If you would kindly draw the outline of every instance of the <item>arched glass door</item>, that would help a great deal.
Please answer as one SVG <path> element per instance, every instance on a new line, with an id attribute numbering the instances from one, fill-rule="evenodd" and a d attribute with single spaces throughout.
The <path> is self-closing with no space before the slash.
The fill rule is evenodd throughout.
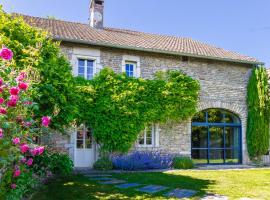
<path id="1" fill-rule="evenodd" d="M 193 117 L 192 122 L 192 153 L 192 158 L 196 164 L 237 164 L 241 163 L 241 123 L 239 118 L 234 114 L 225 110 L 219 109 L 208 109 L 198 113 Z"/>

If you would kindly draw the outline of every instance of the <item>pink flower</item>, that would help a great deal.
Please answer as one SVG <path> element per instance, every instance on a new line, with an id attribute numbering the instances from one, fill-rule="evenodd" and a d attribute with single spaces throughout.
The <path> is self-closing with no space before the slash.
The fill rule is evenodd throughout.
<path id="1" fill-rule="evenodd" d="M 17 105 L 17 101 L 15 100 L 10 100 L 7 102 L 7 106 L 10 107 L 15 107 Z"/>
<path id="2" fill-rule="evenodd" d="M 21 72 L 17 78 L 16 79 L 17 82 L 23 81 L 26 77 L 26 73 L 25 72 Z"/>
<path id="3" fill-rule="evenodd" d="M 30 122 L 22 122 L 22 125 L 25 127 L 29 127 L 33 124 Z"/>
<path id="4" fill-rule="evenodd" d="M 13 144 L 17 145 L 18 144 L 20 143 L 20 138 L 17 137 L 17 138 L 12 139 Z"/>
<path id="5" fill-rule="evenodd" d="M 1 97 L 0 100 L 0 104 L 3 104 L 5 100 L 3 100 L 5 99 Z"/>
<path id="6" fill-rule="evenodd" d="M 20 176 L 21 172 L 20 169 L 16 169 L 14 172 L 13 177 L 17 177 Z"/>
<path id="7" fill-rule="evenodd" d="M 42 126 L 47 127 L 48 127 L 51 121 L 51 118 L 48 116 L 44 116 L 44 118 L 43 116 L 41 120 L 42 122 Z"/>
<path id="8" fill-rule="evenodd" d="M 2 86 L 4 82 L 3 79 L 0 78 L 0 86 Z"/>
<path id="9" fill-rule="evenodd" d="M 5 47 L 3 47 L 0 52 L 0 57 L 5 60 L 11 60 L 13 56 L 13 52 L 9 49 Z"/>
<path id="10" fill-rule="evenodd" d="M 19 88 L 23 90 L 27 90 L 28 86 L 28 84 L 24 82 L 20 82 L 18 85 Z"/>
<path id="11" fill-rule="evenodd" d="M 0 139 L 4 137 L 3 131 L 4 130 L 0 128 Z"/>
<path id="12" fill-rule="evenodd" d="M 26 161 L 26 158 L 24 156 L 20 161 L 23 163 L 27 162 Z"/>
<path id="13" fill-rule="evenodd" d="M 9 92 L 10 92 L 11 95 L 18 95 L 20 91 L 21 90 L 17 87 L 12 87 Z"/>
<path id="14" fill-rule="evenodd" d="M 29 146 L 26 144 L 22 144 L 20 147 L 20 149 L 21 153 L 25 153 L 29 150 Z"/>
<path id="15" fill-rule="evenodd" d="M 32 156 L 37 156 L 35 155 L 39 154 L 39 150 L 36 148 L 32 149 L 31 148 L 30 152 Z"/>
<path id="16" fill-rule="evenodd" d="M 43 146 L 41 146 L 37 148 L 38 152 L 39 155 L 43 154 L 43 153 L 45 149 L 45 147 Z"/>
<path id="17" fill-rule="evenodd" d="M 12 185 L 11 183 L 11 188 L 14 189 L 16 189 L 17 185 L 13 183 Z"/>
<path id="18" fill-rule="evenodd" d="M 31 157 L 29 160 L 28 158 L 27 165 L 30 166 L 33 164 L 33 159 Z"/>
<path id="19" fill-rule="evenodd" d="M 33 102 L 29 101 L 26 101 L 22 103 L 25 105 L 32 105 Z"/>
<path id="20" fill-rule="evenodd" d="M 0 114 L 7 114 L 7 112 L 5 108 L 1 107 L 0 108 Z"/>

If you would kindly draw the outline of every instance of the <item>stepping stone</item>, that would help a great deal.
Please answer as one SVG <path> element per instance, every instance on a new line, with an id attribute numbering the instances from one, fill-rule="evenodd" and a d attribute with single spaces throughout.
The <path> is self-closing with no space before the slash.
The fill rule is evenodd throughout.
<path id="1" fill-rule="evenodd" d="M 119 188 L 124 189 L 135 187 L 139 186 L 142 184 L 134 183 L 123 183 L 125 184 L 116 185 L 115 187 Z"/>
<path id="2" fill-rule="evenodd" d="M 90 178 L 91 180 L 100 181 L 109 181 L 113 180 L 113 178 L 105 177 L 94 177 Z"/>
<path id="3" fill-rule="evenodd" d="M 171 197 L 180 198 L 178 199 L 183 198 L 188 198 L 194 196 L 197 192 L 197 191 L 185 189 L 175 189 L 171 191 L 164 195 L 167 197 Z"/>
<path id="4" fill-rule="evenodd" d="M 200 199 L 203 200 L 228 200 L 229 198 L 225 196 L 214 194 L 209 194 Z"/>
<path id="5" fill-rule="evenodd" d="M 118 184 L 124 183 L 127 181 L 121 180 L 114 179 L 110 180 L 101 182 L 101 184 L 109 185 Z"/>
<path id="6" fill-rule="evenodd" d="M 161 186 L 157 185 L 150 185 L 137 189 L 136 190 L 138 191 L 152 194 L 155 193 L 162 191 L 167 189 L 168 187 Z"/>

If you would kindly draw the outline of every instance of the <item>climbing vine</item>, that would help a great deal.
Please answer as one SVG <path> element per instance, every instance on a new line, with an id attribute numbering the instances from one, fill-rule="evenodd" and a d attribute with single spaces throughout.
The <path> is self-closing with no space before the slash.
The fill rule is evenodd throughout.
<path id="1" fill-rule="evenodd" d="M 248 111 L 247 136 L 247 140 L 248 152 L 252 160 L 259 160 L 261 156 L 267 152 L 269 148 L 269 124 L 270 104 L 269 91 L 268 78 L 267 73 L 265 68 L 260 66 L 253 69 L 248 85 L 248 93 L 247 97 Z"/>
<path id="2" fill-rule="evenodd" d="M 102 145 L 102 150 L 111 152 L 114 151 L 124 152 L 128 151 L 137 138 L 139 133 L 143 130 L 146 124 L 155 123 L 162 123 L 169 120 L 174 121 L 180 121 L 188 118 L 195 114 L 198 100 L 199 87 L 199 83 L 195 80 L 179 71 L 158 72 L 153 80 L 138 79 L 128 77 L 124 74 L 116 74 L 112 69 L 106 68 L 92 80 L 88 81 L 78 78 L 78 91 L 81 95 L 78 104 L 81 109 L 80 121 L 79 123 L 85 123 L 94 130 L 94 136 L 97 142 Z"/>

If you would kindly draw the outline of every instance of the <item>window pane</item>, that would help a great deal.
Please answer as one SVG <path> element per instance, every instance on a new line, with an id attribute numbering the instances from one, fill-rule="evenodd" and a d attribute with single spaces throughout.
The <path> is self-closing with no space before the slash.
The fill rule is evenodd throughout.
<path id="1" fill-rule="evenodd" d="M 85 148 L 90 149 L 92 148 L 92 141 L 90 140 L 85 140 Z"/>
<path id="2" fill-rule="evenodd" d="M 90 130 L 89 129 L 86 133 L 85 140 L 86 138 L 85 144 L 86 148 L 92 148 L 92 131 Z"/>
<path id="3" fill-rule="evenodd" d="M 208 127 L 201 127 L 193 126 L 192 129 L 192 147 L 195 148 L 207 148 L 208 131 Z"/>
<path id="4" fill-rule="evenodd" d="M 204 112 L 200 112 L 195 115 L 192 120 L 192 122 L 206 122 L 206 112 L 202 111 Z"/>
<path id="5" fill-rule="evenodd" d="M 207 164 L 207 150 L 202 150 L 196 149 L 194 150 L 193 148 L 192 153 L 192 158 L 195 164 Z"/>
<path id="6" fill-rule="evenodd" d="M 225 127 L 225 147 L 230 148 L 238 148 L 239 144 L 239 128 L 235 127 Z"/>
<path id="7" fill-rule="evenodd" d="M 83 134 L 84 134 L 83 130 L 78 130 L 77 133 L 77 139 L 83 139 Z"/>
<path id="8" fill-rule="evenodd" d="M 83 140 L 77 140 L 77 148 L 79 149 L 83 149 Z"/>
<path id="9" fill-rule="evenodd" d="M 238 163 L 239 161 L 239 153 L 238 149 L 227 149 L 226 152 L 226 163 L 230 164 L 231 163 Z"/>
<path id="10" fill-rule="evenodd" d="M 224 153 L 224 150 L 222 149 L 212 149 L 214 150 L 210 150 L 209 161 L 211 163 L 224 163 L 223 157 Z"/>
<path id="11" fill-rule="evenodd" d="M 93 67 L 93 65 L 94 61 L 92 60 L 87 60 L 87 67 Z"/>
<path id="12" fill-rule="evenodd" d="M 85 60 L 81 59 L 79 59 L 78 62 L 79 67 L 84 67 L 85 63 Z"/>
<path id="13" fill-rule="evenodd" d="M 207 109 L 208 115 L 208 122 L 216 123 L 220 123 L 223 122 L 223 114 L 222 110 L 216 109 L 209 109 L 208 111 Z"/>
<path id="14" fill-rule="evenodd" d="M 130 64 L 130 70 L 129 68 L 130 72 L 133 72 L 134 66 L 133 64 Z"/>
<path id="15" fill-rule="evenodd" d="M 140 145 L 144 145 L 144 130 L 139 136 L 138 142 Z"/>
<path id="16" fill-rule="evenodd" d="M 210 147 L 213 148 L 224 148 L 223 143 L 223 128 L 219 127 L 211 127 L 210 129 L 209 127 L 210 137 Z"/>

